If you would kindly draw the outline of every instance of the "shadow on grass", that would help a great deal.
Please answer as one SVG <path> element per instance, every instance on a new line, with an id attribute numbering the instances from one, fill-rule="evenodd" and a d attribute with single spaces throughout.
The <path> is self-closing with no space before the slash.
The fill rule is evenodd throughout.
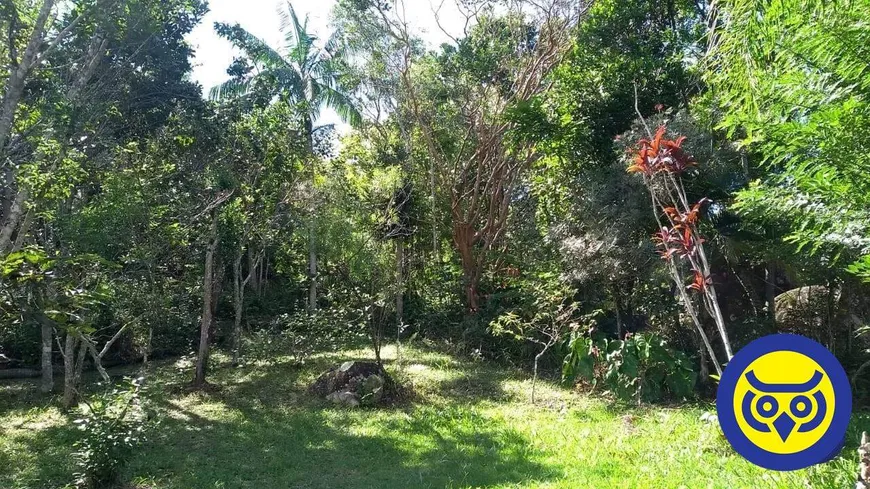
<path id="1" fill-rule="evenodd" d="M 186 488 L 265 488 L 278 487 L 301 488 L 409 488 L 484 487 L 547 479 L 559 476 L 537 461 L 541 456 L 524 436 L 504 424 L 494 423 L 473 409 L 451 404 L 435 406 L 407 406 L 403 411 L 334 409 L 322 401 L 308 397 L 301 389 L 307 377 L 298 369 L 288 369 L 286 365 L 250 374 L 245 382 L 226 386 L 218 392 L 193 398 L 195 406 L 188 408 L 186 403 L 164 401 L 163 407 L 169 414 L 160 430 L 160 436 L 139 454 L 129 472 L 161 487 Z"/>
<path id="2" fill-rule="evenodd" d="M 14 437 L 7 436 L 5 429 L 0 431 L 0 438 L 5 438 L 5 445 L 0 444 L 0 487 L 9 488 L 16 487 L 39 488 L 62 487 L 73 480 L 74 463 L 71 457 L 72 446 L 78 435 L 76 429 L 70 423 L 50 427 L 30 428 L 26 425 L 22 426 L 26 431 L 17 433 Z"/>

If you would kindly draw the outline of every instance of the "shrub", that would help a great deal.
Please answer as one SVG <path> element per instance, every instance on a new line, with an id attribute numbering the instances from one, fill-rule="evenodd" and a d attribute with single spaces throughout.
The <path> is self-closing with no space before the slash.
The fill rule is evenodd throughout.
<path id="1" fill-rule="evenodd" d="M 679 399 L 692 395 L 697 376 L 685 354 L 670 348 L 662 338 L 654 334 L 627 335 L 625 340 L 594 339 L 584 335 L 575 335 L 569 343 L 569 352 L 563 364 L 563 378 L 568 381 L 575 381 L 581 377 L 595 385 L 602 385 L 620 399 L 653 402 L 660 400 L 668 394 Z"/>
<path id="2" fill-rule="evenodd" d="M 248 337 L 244 349 L 248 358 L 257 361 L 273 363 L 289 355 L 296 363 L 303 364 L 313 353 L 321 351 L 332 351 L 361 340 L 364 336 L 363 331 L 350 323 L 339 314 L 331 311 L 318 311 L 313 314 L 302 312 L 280 315 L 272 321 L 268 328 L 255 331 Z"/>
<path id="3" fill-rule="evenodd" d="M 133 455 L 135 448 L 141 444 L 152 421 L 146 410 L 141 397 L 142 379 L 126 380 L 124 384 L 112 387 L 86 401 L 80 417 L 74 421 L 82 432 L 81 437 L 74 443 L 74 456 L 78 470 L 75 476 L 75 487 L 94 489 L 112 486 L 117 482 L 120 472 Z"/>

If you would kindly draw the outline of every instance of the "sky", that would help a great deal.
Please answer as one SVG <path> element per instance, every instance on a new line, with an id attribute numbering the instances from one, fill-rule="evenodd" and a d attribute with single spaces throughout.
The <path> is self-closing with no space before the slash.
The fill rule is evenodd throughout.
<path id="1" fill-rule="evenodd" d="M 264 40 L 274 48 L 280 48 L 283 41 L 277 9 L 287 3 L 283 0 L 209 0 L 210 11 L 187 38 L 196 50 L 193 78 L 202 85 L 205 93 L 212 87 L 227 79 L 226 70 L 237 53 L 229 42 L 217 36 L 213 28 L 214 22 L 238 23 L 251 33 Z M 416 0 L 405 0 L 409 22 L 421 38 L 433 47 L 450 40 L 437 25 L 433 11 L 439 10 L 442 26 L 453 35 L 460 33 L 465 21 L 451 0 Z M 309 30 L 320 37 L 325 37 L 332 31 L 329 27 L 330 13 L 336 0 L 293 0 L 293 5 L 299 18 L 309 17 Z M 333 110 L 323 110 L 319 124 L 336 124 L 339 133 L 348 130 Z"/>

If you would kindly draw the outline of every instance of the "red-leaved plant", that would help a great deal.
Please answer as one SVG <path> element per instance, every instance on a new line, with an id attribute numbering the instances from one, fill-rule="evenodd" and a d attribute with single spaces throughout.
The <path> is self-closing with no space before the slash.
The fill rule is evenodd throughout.
<path id="1" fill-rule="evenodd" d="M 681 178 L 686 170 L 697 165 L 696 161 L 681 148 L 686 136 L 671 140 L 665 138 L 666 126 L 660 126 L 654 136 L 640 140 L 632 163 L 628 168 L 628 172 L 641 174 L 651 197 L 652 207 L 660 229 L 652 236 L 659 253 L 666 262 L 683 300 L 687 312 L 695 324 L 718 374 L 722 372 L 721 365 L 700 322 L 700 318 L 688 292 L 693 291 L 700 295 L 705 308 L 714 319 L 728 360 L 732 357 L 731 347 L 718 301 L 703 243 L 705 242 L 698 229 L 701 211 L 710 201 L 705 198 L 690 206 Z M 686 275 L 691 275 L 691 279 L 687 279 Z"/>

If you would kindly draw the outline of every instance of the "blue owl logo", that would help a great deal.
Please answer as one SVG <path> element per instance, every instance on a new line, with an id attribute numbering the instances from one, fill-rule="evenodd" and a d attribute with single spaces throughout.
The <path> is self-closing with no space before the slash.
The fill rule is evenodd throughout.
<path id="1" fill-rule="evenodd" d="M 784 471 L 801 469 L 829 460 L 841 450 L 851 414 L 852 402 L 851 386 L 843 368 L 834 356 L 823 345 L 802 336 L 778 333 L 755 340 L 739 351 L 728 364 L 721 377 L 716 400 L 719 421 L 724 435 L 736 452 L 751 462 L 765 468 Z"/>

